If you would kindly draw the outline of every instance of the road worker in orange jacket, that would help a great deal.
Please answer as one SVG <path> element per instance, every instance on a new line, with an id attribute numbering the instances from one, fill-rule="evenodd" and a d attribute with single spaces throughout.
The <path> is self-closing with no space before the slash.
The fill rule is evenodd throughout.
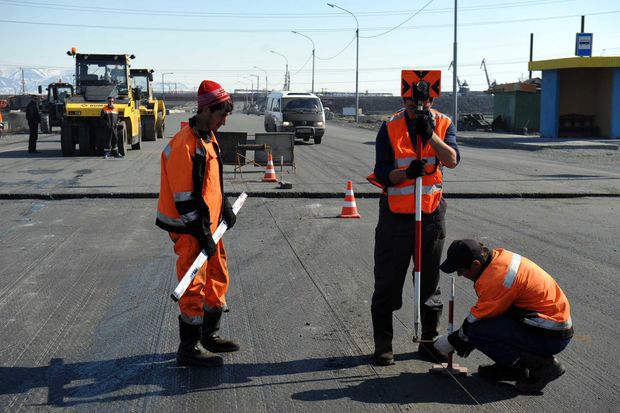
<path id="1" fill-rule="evenodd" d="M 449 335 L 439 337 L 435 344 L 436 349 L 446 354 L 456 350 L 459 355 L 466 357 L 474 349 L 478 349 L 494 361 L 493 365 L 480 366 L 478 371 L 481 376 L 504 381 L 516 381 L 516 389 L 526 393 L 538 393 L 549 383 L 562 375 L 566 370 L 554 356 L 566 348 L 573 334 L 573 330 L 568 299 L 562 290 L 551 276 L 532 261 L 518 254 L 499 248 L 492 250 L 475 240 L 465 239 L 452 242 L 447 253 L 447 258 L 441 265 L 441 270 L 447 273 L 455 272 L 473 281 L 478 299 L 460 329 Z"/>
<path id="2" fill-rule="evenodd" d="M 439 268 L 445 236 L 445 221 L 446 203 L 442 196 L 442 167 L 455 168 L 460 158 L 456 138 L 456 130 L 450 118 L 431 108 L 434 98 L 429 98 L 422 102 L 425 110 L 419 111 L 412 97 L 406 97 L 404 101 L 405 108 L 397 112 L 381 126 L 376 139 L 376 161 L 374 171 L 367 180 L 383 189 L 379 203 L 379 220 L 375 231 L 374 270 L 374 289 L 371 308 L 374 344 L 373 362 L 384 366 L 394 364 L 392 344 L 393 332 L 393 312 L 401 308 L 404 282 L 415 250 L 414 240 L 415 208 L 415 179 L 422 175 L 422 257 L 420 291 L 421 338 L 425 341 L 419 345 L 418 352 L 426 360 L 436 362 L 445 360 L 445 356 L 437 352 L 430 341 L 438 336 L 438 328 L 443 306 L 439 286 Z M 422 139 L 422 160 L 416 160 L 417 139 Z"/>
<path id="3" fill-rule="evenodd" d="M 182 278 L 201 251 L 204 250 L 209 258 L 179 301 L 180 310 L 179 323 L 181 341 L 177 354 L 178 365 L 213 366 L 223 365 L 221 357 L 211 355 L 207 352 L 226 352 L 239 350 L 239 344 L 222 338 L 218 334 L 222 313 L 227 311 L 226 294 L 229 283 L 226 253 L 222 239 L 215 245 L 212 235 L 221 221 L 226 220 L 229 229 L 235 225 L 236 217 L 223 191 L 223 167 L 218 143 L 214 133 L 224 124 L 233 107 L 230 95 L 216 82 L 206 80 L 201 83 L 197 93 L 197 115 L 189 119 L 189 125 L 182 128 L 172 139 L 162 152 L 161 161 L 161 181 L 156 224 L 168 232 L 174 244 L 174 251 L 178 257 L 176 268 L 178 280 Z"/>

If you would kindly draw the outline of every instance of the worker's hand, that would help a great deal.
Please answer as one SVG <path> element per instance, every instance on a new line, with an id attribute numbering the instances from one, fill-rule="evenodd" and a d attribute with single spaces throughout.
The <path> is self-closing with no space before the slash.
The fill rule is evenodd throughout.
<path id="1" fill-rule="evenodd" d="M 202 241 L 201 239 L 202 248 L 206 254 L 209 258 L 216 254 L 217 247 L 213 239 L 211 232 L 209 231 L 204 237 Z"/>
<path id="2" fill-rule="evenodd" d="M 223 217 L 227 224 L 228 228 L 229 229 L 230 229 L 235 225 L 236 221 L 236 217 L 235 213 L 234 213 L 231 205 L 227 198 L 224 199 L 223 212 Z"/>
<path id="3" fill-rule="evenodd" d="M 426 166 L 427 161 L 426 159 L 418 160 L 416 159 L 411 162 L 409 166 L 405 171 L 407 179 L 415 179 L 421 176 L 426 175 L 426 171 L 424 170 L 425 164 Z"/>
<path id="4" fill-rule="evenodd" d="M 209 258 L 215 254 L 216 250 L 216 245 L 213 239 L 211 232 L 207 222 L 206 225 L 201 228 L 195 227 L 190 228 L 190 234 L 198 240 L 200 247 Z"/>
<path id="5" fill-rule="evenodd" d="M 416 111 L 414 121 L 414 131 L 422 138 L 424 146 L 431 138 L 435 127 L 434 119 L 430 111 L 426 110 Z"/>
<path id="6" fill-rule="evenodd" d="M 451 333 L 447 338 L 449 342 L 454 348 L 459 356 L 463 358 L 468 357 L 471 352 L 476 348 L 467 341 L 466 341 L 459 335 L 459 331 L 454 331 L 456 332 Z"/>
<path id="7" fill-rule="evenodd" d="M 454 348 L 450 343 L 447 336 L 441 335 L 436 340 L 433 345 L 436 350 L 446 356 L 454 351 Z"/>

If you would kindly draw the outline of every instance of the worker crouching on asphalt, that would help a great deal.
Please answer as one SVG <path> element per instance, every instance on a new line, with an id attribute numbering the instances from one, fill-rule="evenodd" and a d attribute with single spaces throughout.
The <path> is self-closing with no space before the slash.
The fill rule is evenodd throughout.
<path id="1" fill-rule="evenodd" d="M 376 139 L 376 161 L 374 171 L 367 180 L 383 189 L 379 203 L 379 220 L 375 231 L 374 268 L 374 290 L 371 307 L 375 351 L 373 355 L 373 363 L 384 366 L 394 364 L 392 343 L 393 335 L 393 312 L 401 308 L 404 282 L 415 250 L 415 178 L 422 176 L 422 228 L 420 300 L 421 339 L 427 341 L 419 344 L 418 351 L 421 357 L 432 362 L 445 362 L 447 358 L 435 350 L 431 341 L 438 335 L 438 328 L 443 306 L 439 287 L 439 269 L 445 236 L 445 221 L 446 203 L 442 196 L 442 167 L 455 168 L 459 161 L 459 152 L 456 140 L 456 130 L 449 117 L 431 108 L 434 99 L 428 98 L 422 102 L 424 109 L 419 111 L 412 97 L 404 97 L 405 108 L 397 112 L 381 126 Z M 417 139 L 423 140 L 422 160 L 416 160 Z"/>
<path id="2" fill-rule="evenodd" d="M 221 338 L 218 334 L 222 313 L 228 311 L 225 296 L 229 283 L 226 253 L 222 239 L 215 245 L 212 234 L 221 221 L 225 219 L 229 229 L 235 225 L 236 217 L 223 191 L 223 167 L 218 143 L 214 133 L 224 124 L 227 116 L 234 110 L 230 95 L 216 82 L 205 80 L 199 86 L 197 99 L 198 113 L 189 120 L 189 125 L 181 129 L 163 150 L 161 158 L 161 184 L 156 225 L 168 231 L 174 245 L 174 250 L 178 257 L 176 266 L 177 276 L 180 281 L 203 248 L 209 259 L 199 271 L 194 280 L 179 301 L 181 314 L 179 318 L 180 344 L 177 354 L 178 365 L 213 366 L 223 365 L 221 357 L 211 355 L 207 352 L 226 352 L 239 350 L 239 345 L 232 341 Z"/>
<path id="3" fill-rule="evenodd" d="M 447 251 L 447 258 L 441 265 L 441 271 L 448 273 L 457 272 L 457 274 L 473 281 L 478 299 L 460 329 L 447 336 L 440 336 L 435 343 L 437 350 L 445 354 L 455 351 L 462 357 L 467 357 L 473 349 L 478 349 L 494 361 L 493 365 L 480 366 L 478 370 L 480 376 L 501 381 L 516 381 L 516 388 L 523 393 L 538 393 L 549 383 L 564 374 L 565 369 L 554 356 L 564 350 L 569 343 L 573 334 L 569 303 L 564 293 L 552 277 L 532 261 L 515 253 L 499 248 L 491 250 L 475 240 L 466 239 L 453 242 Z"/>

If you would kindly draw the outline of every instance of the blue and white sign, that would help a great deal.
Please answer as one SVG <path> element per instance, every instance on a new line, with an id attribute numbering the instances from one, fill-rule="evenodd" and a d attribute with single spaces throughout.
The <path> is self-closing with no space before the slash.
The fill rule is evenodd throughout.
<path id="1" fill-rule="evenodd" d="M 592 49 L 593 33 L 576 33 L 576 42 L 575 55 L 582 57 L 590 57 L 592 54 Z"/>

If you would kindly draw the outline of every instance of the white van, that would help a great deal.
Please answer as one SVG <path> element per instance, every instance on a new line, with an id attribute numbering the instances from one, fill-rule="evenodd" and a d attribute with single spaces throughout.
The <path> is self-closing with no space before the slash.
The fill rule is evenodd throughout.
<path id="1" fill-rule="evenodd" d="M 267 97 L 264 114 L 264 127 L 267 132 L 293 132 L 295 137 L 308 141 L 312 138 L 315 144 L 320 144 L 325 131 L 325 115 L 320 99 L 315 95 L 311 93 L 300 92 L 280 91 L 282 92 L 271 92 Z"/>

